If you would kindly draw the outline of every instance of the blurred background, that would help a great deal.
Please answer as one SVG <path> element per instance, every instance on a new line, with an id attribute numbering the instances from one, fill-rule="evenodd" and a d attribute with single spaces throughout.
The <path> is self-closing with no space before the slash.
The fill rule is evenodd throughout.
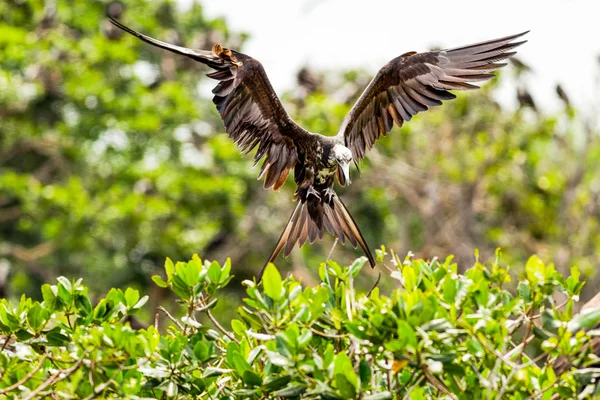
<path id="1" fill-rule="evenodd" d="M 133 286 L 151 295 L 151 309 L 164 300 L 165 293 L 150 281 L 153 274 L 162 273 L 165 257 L 187 261 L 193 253 L 222 262 L 230 256 L 236 278 L 230 290 L 241 292 L 240 280 L 252 278 L 264 264 L 293 209 L 293 180 L 278 192 L 264 191 L 249 156 L 243 158 L 223 131 L 223 125 L 210 99 L 214 82 L 203 75 L 210 71 L 190 60 L 149 46 L 111 26 L 106 13 L 153 37 L 188 47 L 210 49 L 215 42 L 243 51 L 262 61 L 289 114 L 307 130 L 331 135 L 379 67 L 392 58 L 407 51 L 454 47 L 532 29 L 518 55 L 495 79 L 476 92 L 459 93 L 457 99 L 417 117 L 379 142 L 361 165 L 361 176 L 354 170 L 352 186 L 337 189 L 355 217 L 373 251 L 383 244 L 403 257 L 409 251 L 422 258 L 454 256 L 462 269 L 472 266 L 475 248 L 484 262 L 500 247 L 515 276 L 533 253 L 565 272 L 577 264 L 588 280 L 583 299 L 594 295 L 600 281 L 596 271 L 600 261 L 600 133 L 599 122 L 600 44 L 585 39 L 600 36 L 600 28 L 594 28 L 594 2 L 548 1 L 547 18 L 533 18 L 530 5 L 509 1 L 489 20 L 468 0 L 461 9 L 437 0 L 427 6 L 375 0 L 353 10 L 337 0 L 269 1 L 80 1 L 7 0 L 0 3 L 0 295 L 15 298 L 23 293 L 39 298 L 39 284 L 53 281 L 56 276 L 82 277 L 92 291 L 102 295 L 110 287 Z M 302 276 L 306 283 L 315 283 L 317 265 L 329 255 L 334 239 L 330 237 L 277 260 L 280 270 Z M 345 265 L 363 253 L 338 244 L 331 257 Z M 360 275 L 364 286 L 374 283 L 376 270 Z M 440 6 L 431 21 L 422 16 Z"/>

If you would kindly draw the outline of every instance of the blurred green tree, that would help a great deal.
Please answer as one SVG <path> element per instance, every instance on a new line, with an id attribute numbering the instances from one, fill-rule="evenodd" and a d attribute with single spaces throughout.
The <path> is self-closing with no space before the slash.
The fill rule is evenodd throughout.
<path id="1" fill-rule="evenodd" d="M 211 100 L 203 66 L 144 44 L 114 28 L 105 18 L 105 12 L 152 36 L 189 47 L 209 49 L 217 41 L 242 50 L 246 35 L 230 31 L 223 19 L 207 19 L 197 1 L 183 13 L 174 2 L 145 0 L 48 2 L 11 0 L 0 4 L 0 250 L 0 272 L 10 269 L 10 292 L 36 294 L 35 288 L 61 274 L 84 277 L 99 292 L 131 283 L 143 288 L 167 255 L 184 260 L 196 252 L 221 261 L 231 256 L 238 280 L 249 277 L 261 267 L 291 211 L 289 187 L 279 194 L 264 191 L 251 167 L 251 157 L 243 158 L 225 134 Z M 362 178 L 341 190 L 372 248 L 387 242 L 401 254 L 411 250 L 424 259 L 454 253 L 462 265 L 472 262 L 473 248 L 479 248 L 483 256 L 492 255 L 496 247 L 505 247 L 508 261 L 520 264 L 533 252 L 554 260 L 560 269 L 575 263 L 589 274 L 600 261 L 600 141 L 598 130 L 569 105 L 555 116 L 546 116 L 530 109 L 506 110 L 495 104 L 494 95 L 499 79 L 481 91 L 463 96 L 415 119 L 380 142 L 363 163 Z M 366 71 L 312 71 L 305 67 L 299 72 L 297 88 L 281 96 L 293 117 L 311 131 L 335 135 L 340 122 L 370 78 Z M 314 274 L 305 274 L 304 265 L 314 265 L 328 253 L 333 241 L 328 237 L 320 243 L 293 253 L 287 264 L 308 282 L 315 282 Z M 520 75 L 534 72 L 519 69 L 501 77 L 521 88 Z M 338 245 L 336 252 L 356 252 Z"/>

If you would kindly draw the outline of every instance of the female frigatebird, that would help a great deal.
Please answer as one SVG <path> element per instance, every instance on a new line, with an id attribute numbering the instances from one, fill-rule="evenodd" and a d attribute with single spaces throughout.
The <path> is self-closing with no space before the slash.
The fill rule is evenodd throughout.
<path id="1" fill-rule="evenodd" d="M 111 18 L 112 24 L 152 45 L 180 54 L 207 65 L 215 71 L 206 76 L 220 81 L 213 90 L 213 100 L 224 122 L 226 132 L 245 154 L 258 147 L 254 159 L 256 164 L 264 157 L 259 179 L 264 178 L 264 188 L 280 189 L 293 167 L 296 186 L 294 198 L 298 203 L 267 262 L 273 262 L 284 247 L 284 256 L 288 256 L 294 245 L 303 246 L 308 239 L 311 244 L 327 230 L 344 244 L 346 239 L 355 247 L 359 244 L 373 268 L 375 260 L 355 221 L 333 188 L 335 176 L 341 186 L 350 184 L 350 162 L 358 163 L 379 137 L 390 131 L 395 123 L 400 126 L 418 113 L 456 97 L 447 90 L 467 90 L 480 88 L 469 82 L 486 81 L 495 76 L 490 73 L 506 65 L 499 62 L 515 55 L 512 50 L 524 43 L 514 41 L 528 32 L 452 49 L 419 53 L 409 52 L 393 59 L 382 68 L 372 80 L 343 121 L 338 134 L 331 137 L 307 131 L 294 122 L 284 109 L 261 64 L 248 55 L 216 45 L 210 51 L 190 49 L 162 42 L 135 31 Z"/>

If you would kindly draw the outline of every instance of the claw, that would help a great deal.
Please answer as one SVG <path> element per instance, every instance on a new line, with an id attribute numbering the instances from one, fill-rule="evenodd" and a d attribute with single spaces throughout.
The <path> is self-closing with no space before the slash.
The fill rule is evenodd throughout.
<path id="1" fill-rule="evenodd" d="M 325 199 L 328 204 L 330 204 L 332 201 L 335 195 L 335 191 L 330 187 L 329 187 L 325 189 L 324 194 Z"/>
<path id="2" fill-rule="evenodd" d="M 319 201 L 321 201 L 321 197 L 317 191 L 315 190 L 313 186 L 310 186 L 307 191 L 307 198 L 311 195 L 315 196 Z"/>

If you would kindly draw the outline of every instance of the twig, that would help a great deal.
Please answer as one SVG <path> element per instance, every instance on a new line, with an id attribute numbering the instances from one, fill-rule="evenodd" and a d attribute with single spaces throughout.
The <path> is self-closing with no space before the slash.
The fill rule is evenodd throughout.
<path id="1" fill-rule="evenodd" d="M 154 325 L 155 329 L 157 329 L 158 331 L 159 325 L 159 313 L 157 313 L 159 312 L 155 313 Z"/>
<path id="2" fill-rule="evenodd" d="M 495 389 L 498 370 L 501 364 L 501 362 L 500 358 L 497 358 L 494 364 L 494 366 L 489 376 L 488 380 L 490 383 L 490 387 L 489 385 L 487 396 L 487 400 L 490 400 L 491 398 L 492 393 L 492 389 Z M 501 352 L 503 354 L 506 350 L 507 343 L 506 341 L 503 345 Z"/>
<path id="3" fill-rule="evenodd" d="M 378 285 L 380 281 L 381 277 L 381 272 L 379 272 L 378 275 L 378 277 L 376 281 L 372 287 L 367 294 L 366 297 L 370 297 L 370 296 L 372 292 Z"/>
<path id="4" fill-rule="evenodd" d="M 230 339 L 239 345 L 240 344 L 239 340 L 238 340 L 230 333 L 216 320 L 208 308 L 205 312 L 214 325 L 225 335 Z"/>
<path id="5" fill-rule="evenodd" d="M 412 392 L 420 383 L 424 378 L 424 375 L 420 375 L 418 379 L 416 381 L 409 389 L 405 395 L 402 399 L 402 400 L 406 400 L 409 399 L 410 395 Z"/>
<path id="6" fill-rule="evenodd" d="M 402 391 L 407 385 L 411 383 L 415 375 L 418 370 L 417 368 L 412 368 L 412 372 L 407 381 L 398 388 L 397 391 L 398 394 L 402 392 Z M 398 377 L 398 379 L 398 385 L 400 382 Z M 389 390 L 390 390 L 391 393 L 391 387 Z"/>
<path id="7" fill-rule="evenodd" d="M 559 304 L 556 308 L 557 310 L 561 308 L 567 304 L 571 299 L 570 298 L 566 300 L 563 303 Z M 531 317 L 531 320 L 534 320 L 540 318 L 542 316 L 542 312 Z"/>
<path id="8" fill-rule="evenodd" d="M 346 337 L 345 335 L 329 334 L 323 332 L 316 329 L 311 326 L 311 327 L 308 328 L 314 333 L 318 335 L 326 338 L 337 339 L 342 339 Z"/>
<path id="9" fill-rule="evenodd" d="M 487 350 L 491 352 L 505 363 L 511 367 L 514 368 L 520 368 L 520 365 L 516 364 L 509 360 L 504 357 L 506 356 L 503 355 L 498 351 L 490 346 L 489 345 L 483 338 L 479 337 L 479 335 L 475 334 L 473 336 L 478 339 L 478 340 Z"/>
<path id="10" fill-rule="evenodd" d="M 184 329 L 184 328 L 179 321 L 172 316 L 163 306 L 158 306 L 157 309 L 162 312 L 177 325 L 177 327 L 183 331 Z"/>
<path id="11" fill-rule="evenodd" d="M 508 359 L 512 358 L 513 354 L 520 350 L 521 349 L 525 346 L 531 341 L 535 338 L 535 335 L 532 335 L 530 336 L 518 345 L 516 346 L 507 353 L 506 353 L 505 357 L 509 358 Z"/>
<path id="12" fill-rule="evenodd" d="M 439 390 L 441 391 L 448 396 L 455 400 L 457 400 L 457 397 L 447 388 L 445 384 L 444 384 L 435 377 L 428 372 L 426 368 L 421 369 L 423 370 L 424 375 L 428 380 L 431 383 Z"/>
<path id="13" fill-rule="evenodd" d="M 329 261 L 331 258 L 333 252 L 338 242 L 338 238 L 335 238 L 334 242 L 331 249 L 329 253 L 326 261 Z"/>
<path id="14" fill-rule="evenodd" d="M 93 393 L 88 396 L 83 400 L 90 400 L 95 398 L 105 390 L 106 390 L 106 388 L 112 384 L 117 384 L 117 383 L 114 379 L 123 369 L 123 365 L 120 365 L 118 369 L 109 380 L 99 385 L 95 388 L 94 387 Z"/>
<path id="15" fill-rule="evenodd" d="M 548 387 L 526 398 L 525 400 L 531 400 L 540 397 L 546 392 L 552 388 L 557 384 L 555 383 Z"/>
<path id="16" fill-rule="evenodd" d="M 34 390 L 26 397 L 22 400 L 30 400 L 34 398 L 41 392 L 51 385 L 52 385 L 65 379 L 75 372 L 79 368 L 83 362 L 89 351 L 86 350 L 82 355 L 82 357 L 71 367 L 65 370 L 60 371 L 56 374 L 52 376 Z"/>
<path id="17" fill-rule="evenodd" d="M 0 349 L 0 353 L 2 353 L 5 349 L 9 342 L 11 338 L 11 334 L 7 335 L 3 344 L 1 348 Z"/>
<path id="18" fill-rule="evenodd" d="M 16 383 L 1 390 L 0 391 L 0 395 L 7 393 L 17 388 L 27 382 L 40 369 L 45 360 L 46 360 L 47 356 L 45 353 L 39 361 L 38 365 L 19 381 Z"/>
<path id="19" fill-rule="evenodd" d="M 503 397 L 508 387 L 508 385 L 514 375 L 517 371 L 517 369 L 512 369 L 511 371 L 504 381 L 496 397 L 497 400 L 501 400 Z"/>

